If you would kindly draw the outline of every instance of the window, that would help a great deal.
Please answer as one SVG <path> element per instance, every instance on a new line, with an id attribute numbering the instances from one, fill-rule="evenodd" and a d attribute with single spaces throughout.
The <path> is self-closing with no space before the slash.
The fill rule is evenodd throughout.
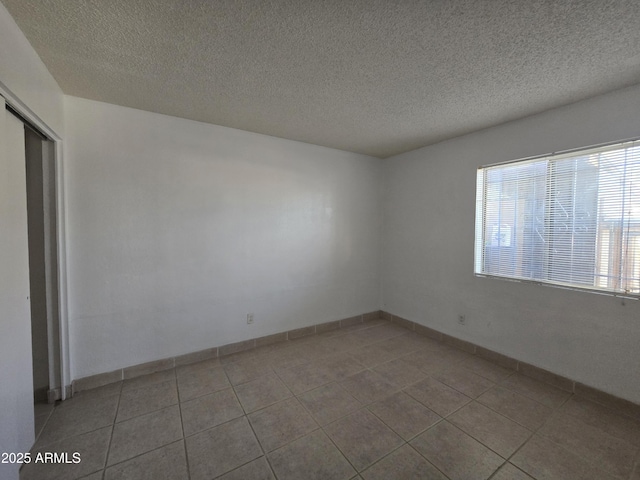
<path id="1" fill-rule="evenodd" d="M 477 275 L 501 277 L 640 296 L 640 140 L 609 146 L 480 168 L 477 177 L 476 231 L 475 242 L 475 271 Z"/>

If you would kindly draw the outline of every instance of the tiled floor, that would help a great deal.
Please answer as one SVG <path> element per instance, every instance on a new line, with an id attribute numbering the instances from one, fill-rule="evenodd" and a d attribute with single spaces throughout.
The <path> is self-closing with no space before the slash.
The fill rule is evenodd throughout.
<path id="1" fill-rule="evenodd" d="M 44 425 L 32 452 L 81 452 L 80 464 L 28 464 L 22 468 L 21 479 L 143 480 L 278 479 L 284 480 L 343 479 L 481 479 L 508 480 L 613 479 L 640 480 L 640 419 L 628 417 L 600 405 L 380 320 L 149 375 L 78 394 L 52 410 L 40 406 L 36 423 Z"/>

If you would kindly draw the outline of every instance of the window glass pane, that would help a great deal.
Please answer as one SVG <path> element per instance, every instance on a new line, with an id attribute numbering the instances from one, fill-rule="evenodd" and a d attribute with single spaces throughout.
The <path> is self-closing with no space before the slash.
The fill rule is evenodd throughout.
<path id="1" fill-rule="evenodd" d="M 636 294 L 640 294 L 640 141 L 538 159 L 479 169 L 477 190 L 475 268 L 477 273 Z"/>
<path id="2" fill-rule="evenodd" d="M 513 166 L 509 168 L 487 170 L 485 179 L 484 248 L 484 273 L 535 279 L 542 278 L 543 270 L 544 234 L 544 211 L 546 192 L 546 161 Z"/>

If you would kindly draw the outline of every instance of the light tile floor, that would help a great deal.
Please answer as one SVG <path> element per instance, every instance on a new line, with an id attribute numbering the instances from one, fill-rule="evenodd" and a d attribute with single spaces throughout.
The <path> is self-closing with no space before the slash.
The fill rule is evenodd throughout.
<path id="1" fill-rule="evenodd" d="M 380 320 L 132 379 L 81 393 L 55 407 L 37 406 L 36 425 L 41 431 L 31 452 L 80 452 L 80 464 L 24 464 L 20 479 L 153 480 L 269 479 L 292 480 L 388 479 L 601 480 L 640 480 L 640 419 L 629 417 L 600 405 Z"/>

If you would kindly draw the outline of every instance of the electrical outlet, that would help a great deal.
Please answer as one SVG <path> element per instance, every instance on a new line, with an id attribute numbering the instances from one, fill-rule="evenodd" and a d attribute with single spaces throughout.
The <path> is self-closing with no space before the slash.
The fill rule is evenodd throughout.
<path id="1" fill-rule="evenodd" d="M 458 323 L 461 325 L 465 325 L 466 323 L 466 319 L 465 315 L 460 314 L 462 315 L 458 315 Z"/>
<path id="2" fill-rule="evenodd" d="M 254 322 L 254 315 L 253 313 L 249 313 L 248 315 L 247 313 L 247 324 L 253 324 Z"/>

